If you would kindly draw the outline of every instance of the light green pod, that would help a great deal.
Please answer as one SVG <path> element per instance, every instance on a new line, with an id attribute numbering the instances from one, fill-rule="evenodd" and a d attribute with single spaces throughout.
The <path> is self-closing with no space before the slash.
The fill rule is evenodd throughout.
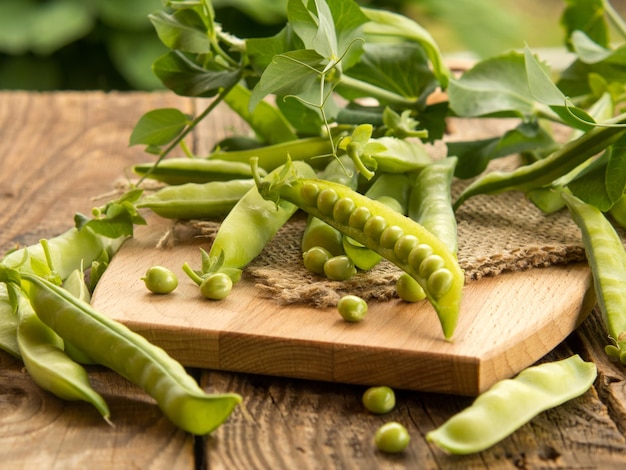
<path id="1" fill-rule="evenodd" d="M 30 376 L 39 386 L 64 400 L 82 400 L 93 405 L 107 422 L 109 421 L 110 411 L 104 399 L 91 386 L 85 369 L 69 357 L 63 352 L 64 344 L 62 339 L 39 319 L 27 298 L 21 295 L 19 303 L 18 316 L 17 340 L 23 362 Z"/>
<path id="2" fill-rule="evenodd" d="M 6 284 L 0 283 L 0 349 L 1 349 L 17 358 L 21 357 L 17 340 L 17 330 L 18 318 L 16 310 L 13 306 L 9 296 Z"/>
<path id="3" fill-rule="evenodd" d="M 511 434 L 541 412 L 559 405 L 584 393 L 593 385 L 597 372 L 595 364 L 583 361 L 578 354 L 563 360 L 530 367 L 520 373 L 513 379 L 506 379 L 498 382 L 483 394 L 479 395 L 471 406 L 452 417 L 441 426 L 426 435 L 427 440 L 448 452 L 456 454 L 467 454 L 479 452 L 488 448 Z"/>
<path id="4" fill-rule="evenodd" d="M 124 325 L 109 318 L 93 309 L 91 305 L 76 298 L 63 289 L 35 275 L 23 274 L 22 279 L 26 285 L 33 309 L 41 320 L 66 341 L 70 342 L 98 363 L 107 367 L 134 383 L 155 399 L 159 407 L 171 421 L 185 431 L 199 435 L 210 433 L 227 419 L 241 400 L 241 396 L 235 393 L 207 394 L 187 372 L 181 364 L 172 358 L 164 351 Z"/>
<path id="5" fill-rule="evenodd" d="M 227 181 L 237 179 L 250 179 L 252 175 L 250 169 L 250 165 L 244 162 L 235 162 L 222 160 L 218 159 L 210 160 L 202 158 L 170 158 L 162 161 L 155 167 L 154 163 L 139 164 L 134 166 L 133 170 L 137 175 L 150 178 L 159 181 L 172 185 L 177 185 L 191 183 L 196 183 L 201 184 L 209 182 Z"/>
<path id="6" fill-rule="evenodd" d="M 147 208 L 163 218 L 188 220 L 193 219 L 209 219 L 226 215 L 255 184 L 253 179 L 235 179 L 230 181 L 214 181 L 202 184 L 190 183 L 165 187 L 152 194 L 143 197 L 137 205 L 138 208 Z"/>

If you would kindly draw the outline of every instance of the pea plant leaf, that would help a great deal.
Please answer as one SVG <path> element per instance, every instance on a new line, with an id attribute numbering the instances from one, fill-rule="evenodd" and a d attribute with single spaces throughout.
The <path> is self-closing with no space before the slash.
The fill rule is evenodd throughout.
<path id="1" fill-rule="evenodd" d="M 578 30 L 583 32 L 596 43 L 602 46 L 607 47 L 609 43 L 609 34 L 608 25 L 605 19 L 604 0 L 566 0 L 566 7 L 561 16 L 561 24 L 565 31 L 565 37 L 569 39 L 574 31 Z M 570 41 L 567 45 L 571 46 Z"/>
<path id="2" fill-rule="evenodd" d="M 482 61 L 466 72 L 460 78 L 451 80 L 448 90 L 450 108 L 457 116 L 472 117 L 495 115 L 506 117 L 528 117 L 535 114 L 534 102 L 527 81 L 524 55 L 518 52 L 512 51 L 507 53 Z"/>
<path id="3" fill-rule="evenodd" d="M 517 126 L 498 137 L 466 141 L 449 142 L 447 146 L 448 156 L 455 156 L 459 159 L 455 169 L 455 176 L 462 179 L 470 178 L 478 175 L 484 171 L 491 160 L 518 153 L 531 151 L 547 153 L 555 149 L 557 145 L 550 134 L 535 122 L 522 122 Z"/>
<path id="4" fill-rule="evenodd" d="M 549 75 L 549 71 L 546 65 L 540 62 L 527 46 L 524 51 L 525 67 L 529 89 L 532 98 L 539 103 L 550 107 L 565 123 L 574 128 L 585 130 L 592 129 L 594 120 L 588 113 L 581 109 L 569 104 L 569 100 L 552 80 Z"/>
<path id="5" fill-rule="evenodd" d="M 159 38 L 163 44 L 169 48 L 186 52 L 203 54 L 211 52 L 211 43 L 205 23 L 195 10 L 189 9 L 175 11 L 172 15 L 161 10 L 149 16 L 150 21 L 154 27 Z"/>
<path id="6" fill-rule="evenodd" d="M 179 51 L 171 51 L 154 62 L 152 70 L 165 86 L 181 96 L 204 97 L 213 97 L 222 89 L 231 87 L 240 80 L 241 74 L 240 69 L 226 69 L 212 62 L 204 67 L 197 64 L 194 59 Z"/>
<path id="7" fill-rule="evenodd" d="M 162 108 L 149 111 L 142 116 L 134 127 L 130 137 L 129 145 L 145 144 L 151 146 L 162 146 L 174 140 L 184 129 L 191 119 L 189 116 L 174 108 Z"/>
<path id="8" fill-rule="evenodd" d="M 610 147 L 599 157 L 578 174 L 568 185 L 569 190 L 580 199 L 592 205 L 605 212 L 609 210 L 613 205 L 623 194 L 626 187 L 626 138 L 622 138 L 617 143 Z"/>

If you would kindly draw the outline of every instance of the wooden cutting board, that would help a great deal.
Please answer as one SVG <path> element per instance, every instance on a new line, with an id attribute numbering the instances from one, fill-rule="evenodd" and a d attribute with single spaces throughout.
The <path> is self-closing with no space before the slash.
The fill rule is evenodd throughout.
<path id="1" fill-rule="evenodd" d="M 185 366 L 367 385 L 386 385 L 397 388 L 475 396 L 498 380 L 512 376 L 544 356 L 572 332 L 596 304 L 590 272 L 586 264 L 540 268 L 481 279 L 465 286 L 460 320 L 452 343 L 444 340 L 436 314 L 428 302 L 410 304 L 397 300 L 370 303 L 368 316 L 360 323 L 345 323 L 334 308 L 321 309 L 305 306 L 281 306 L 273 299 L 264 297 L 251 279 L 245 277 L 224 301 L 210 301 L 202 298 L 197 287 L 182 271 L 181 267 L 186 261 L 192 266 L 199 266 L 199 241 L 192 241 L 167 250 L 154 247 L 168 228 L 168 222 L 155 217 L 147 227 L 140 227 L 114 258 L 94 293 L 92 304 L 101 312 L 125 324 L 165 350 Z M 148 268 L 156 264 L 167 266 L 179 276 L 179 287 L 174 293 L 163 296 L 149 293 L 140 279 Z"/>

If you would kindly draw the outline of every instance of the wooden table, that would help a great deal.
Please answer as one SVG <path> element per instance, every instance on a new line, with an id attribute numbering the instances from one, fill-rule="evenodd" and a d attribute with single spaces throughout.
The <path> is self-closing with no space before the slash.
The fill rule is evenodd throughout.
<path id="1" fill-rule="evenodd" d="M 235 391 L 244 397 L 243 405 L 213 435 L 198 439 L 175 428 L 159 411 L 150 397 L 116 374 L 96 366 L 88 370 L 94 386 L 109 402 L 115 427 L 108 426 L 88 404 L 64 402 L 35 386 L 20 362 L 0 350 L 0 467 L 63 469 L 101 468 L 182 469 L 254 469 L 483 468 L 626 468 L 626 404 L 624 367 L 609 361 L 603 352 L 604 336 L 598 313 L 594 311 L 579 329 L 549 355 L 551 360 L 577 353 L 597 364 L 599 373 L 595 388 L 581 397 L 542 414 L 501 443 L 480 454 L 463 457 L 448 456 L 425 441 L 425 434 L 471 402 L 471 398 L 399 391 L 397 408 L 387 416 L 374 416 L 364 411 L 359 401 L 365 387 L 204 370 L 191 371 L 207 391 Z M 0 252 L 59 234 L 72 226 L 74 212 L 86 212 L 105 200 L 114 183 L 130 164 L 147 161 L 142 148 L 127 146 L 129 135 L 138 118 L 146 111 L 160 107 L 175 106 L 194 114 L 197 103 L 168 93 L 48 93 L 0 92 Z M 377 453 L 371 439 L 376 428 L 387 420 L 397 420 L 407 425 L 413 440 L 404 454 L 392 456 Z M 217 139 L 210 122 L 195 135 L 192 147 L 201 154 Z M 232 124 L 220 122 L 219 128 L 226 129 Z"/>

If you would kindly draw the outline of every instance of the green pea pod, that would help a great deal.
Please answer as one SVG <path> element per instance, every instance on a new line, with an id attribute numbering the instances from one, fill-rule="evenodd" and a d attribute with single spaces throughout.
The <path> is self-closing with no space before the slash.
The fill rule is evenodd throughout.
<path id="1" fill-rule="evenodd" d="M 468 454 L 482 451 L 502 440 L 541 412 L 557 406 L 586 392 L 594 383 L 597 373 L 596 367 L 593 363 L 583 361 L 577 354 L 563 360 L 530 367 L 521 372 L 513 379 L 506 379 L 498 382 L 488 390 L 477 397 L 472 405 L 451 418 L 441 426 L 426 435 L 427 440 L 450 453 L 459 454 Z"/>
<path id="2" fill-rule="evenodd" d="M 310 137 L 267 146 L 254 149 L 226 152 L 222 152 L 218 151 L 211 154 L 208 159 L 217 159 L 243 163 L 249 166 L 251 158 L 258 158 L 260 168 L 268 172 L 275 170 L 285 164 L 288 155 L 293 161 L 305 161 L 312 165 L 326 165 L 333 154 L 333 146 L 331 140 L 327 137 Z"/>
<path id="3" fill-rule="evenodd" d="M 202 184 L 194 183 L 189 183 L 165 187 L 152 194 L 146 196 L 137 204 L 137 208 L 148 208 L 163 218 L 188 220 L 193 219 L 209 219 L 226 215 L 248 191 L 254 187 L 254 179 L 235 179 L 230 181 L 214 181 Z"/>
<path id="4" fill-rule="evenodd" d="M 140 176 L 146 177 L 172 185 L 176 185 L 190 183 L 195 183 L 200 184 L 215 181 L 227 181 L 235 179 L 250 179 L 252 176 L 249 164 L 242 162 L 237 162 L 214 159 L 215 160 L 209 160 L 202 158 L 172 158 L 163 160 L 155 168 L 154 163 L 140 164 L 133 166 L 133 172 Z"/>
<path id="5" fill-rule="evenodd" d="M 606 346 L 606 353 L 618 358 L 622 363 L 626 364 L 626 299 L 623 294 L 626 290 L 626 252 L 619 236 L 609 221 L 599 209 L 582 201 L 568 192 L 563 192 L 562 197 L 581 232 L 587 258 L 593 275 L 594 285 L 599 307 L 602 313 L 609 336 L 617 344 Z"/>
<path id="6" fill-rule="evenodd" d="M 62 287 L 77 298 L 86 302 L 90 302 L 91 298 L 91 294 L 85 281 L 82 268 L 73 271 L 63 283 Z M 71 343 L 66 341 L 64 344 L 64 351 L 72 360 L 80 364 L 92 365 L 97 364 L 93 360 Z"/>
<path id="7" fill-rule="evenodd" d="M 108 423 L 110 415 L 109 409 L 104 399 L 91 386 L 85 369 L 68 357 L 63 351 L 64 344 L 62 339 L 51 329 L 42 322 L 35 313 L 29 301 L 25 296 L 20 296 L 18 312 L 19 321 L 17 331 L 17 341 L 19 345 L 21 356 L 27 371 L 32 378 L 39 386 L 64 400 L 81 400 L 92 404 Z"/>
<path id="8" fill-rule="evenodd" d="M 411 182 L 410 178 L 405 174 L 381 173 L 367 190 L 365 194 L 372 199 L 388 202 L 394 200 L 391 204 L 395 205 L 399 212 L 403 214 L 407 214 Z"/>
<path id="9" fill-rule="evenodd" d="M 18 319 L 16 307 L 9 297 L 9 295 L 6 284 L 0 283 L 0 348 L 6 352 L 17 358 L 21 357 L 17 340 L 17 329 Z"/>
<path id="10" fill-rule="evenodd" d="M 339 231 L 317 218 L 313 217 L 309 217 L 303 234 L 302 243 L 302 251 L 303 253 L 314 247 L 322 247 L 329 251 L 333 256 L 344 255 L 342 235 Z M 331 161 L 320 174 L 319 178 L 345 185 L 355 190 L 358 183 L 358 177 L 353 160 L 347 156 L 342 156 Z"/>
<path id="11" fill-rule="evenodd" d="M 172 422 L 187 432 L 199 435 L 210 433 L 227 419 L 242 399 L 237 393 L 206 394 L 179 363 L 173 359 L 162 349 L 150 343 L 142 336 L 132 331 L 124 325 L 109 318 L 94 310 L 91 305 L 78 299 L 65 290 L 37 276 L 26 273 L 22 275 L 32 306 L 40 319 L 66 341 L 75 345 L 98 363 L 111 369 L 137 385 L 156 400 L 159 407 Z"/>
<path id="12" fill-rule="evenodd" d="M 335 227 L 344 234 L 376 252 L 410 274 L 422 287 L 438 315 L 445 339 L 450 339 L 456 327 L 461 303 L 464 275 L 454 254 L 434 235 L 416 222 L 383 204 L 340 184 L 318 179 L 305 179 L 292 169 L 265 181 L 257 178 L 260 193 L 270 200 L 283 199 L 295 204 L 303 210 Z"/>
<path id="13" fill-rule="evenodd" d="M 276 203 L 263 199 L 256 186 L 248 191 L 233 208 L 222 222 L 209 251 L 209 258 L 214 259 L 222 258 L 219 269 L 242 269 L 258 256 L 266 245 L 297 210 L 297 206 L 285 200 Z M 303 162 L 294 162 L 297 172 L 305 176 L 312 177 L 316 174 L 309 165 Z M 279 167 L 266 177 L 269 182 L 284 171 L 284 167 Z"/>
<path id="14" fill-rule="evenodd" d="M 408 208 L 408 215 L 443 241 L 451 252 L 456 254 L 458 246 L 457 235 L 457 223 L 452 206 L 451 193 L 451 186 L 455 168 L 458 160 L 456 157 L 449 157 L 434 162 L 419 172 L 412 184 Z"/>
<path id="15" fill-rule="evenodd" d="M 495 171 L 487 174 L 475 181 L 466 188 L 457 199 L 454 204 L 455 209 L 470 197 L 480 194 L 493 194 L 508 191 L 521 191 L 525 192 L 548 185 L 558 178 L 570 172 L 591 157 L 598 154 L 617 141 L 626 131 L 625 127 L 615 126 L 597 127 L 587 132 L 576 140 L 569 142 L 547 157 L 528 165 L 522 166 L 510 172 Z"/>

